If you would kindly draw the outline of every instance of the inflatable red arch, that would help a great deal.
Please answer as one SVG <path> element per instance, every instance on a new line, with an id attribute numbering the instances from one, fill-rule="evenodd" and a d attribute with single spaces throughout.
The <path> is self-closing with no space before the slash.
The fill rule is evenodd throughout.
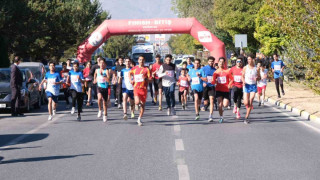
<path id="1" fill-rule="evenodd" d="M 172 18 L 170 19 L 153 19 L 119 20 L 106 20 L 84 41 L 78 48 L 77 54 L 77 58 L 81 63 L 86 62 L 91 59 L 92 53 L 104 42 L 111 36 L 118 35 L 148 34 L 190 34 L 196 39 L 205 47 L 210 51 L 210 55 L 215 57 L 217 63 L 219 57 L 226 57 L 225 52 L 225 47 L 224 43 L 215 36 L 207 29 L 195 18 Z"/>

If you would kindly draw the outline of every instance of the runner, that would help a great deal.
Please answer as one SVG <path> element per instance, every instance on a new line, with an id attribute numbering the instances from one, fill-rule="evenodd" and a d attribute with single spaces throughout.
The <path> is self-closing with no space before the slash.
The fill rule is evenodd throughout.
<path id="1" fill-rule="evenodd" d="M 149 87 L 150 95 L 152 100 L 152 104 L 155 105 L 156 105 L 156 102 L 154 100 L 154 96 L 153 83 L 153 79 L 150 83 L 149 81 Z M 149 69 L 151 72 L 152 68 L 152 64 L 149 65 Z"/>
<path id="2" fill-rule="evenodd" d="M 139 66 L 134 67 L 130 72 L 130 78 L 129 78 L 132 84 L 134 84 L 134 95 L 135 103 L 136 105 L 140 105 L 140 113 L 137 122 L 140 127 L 142 125 L 142 121 L 141 121 L 143 114 L 145 110 L 145 106 L 147 95 L 147 88 L 149 79 L 151 82 L 151 77 L 149 68 L 148 67 L 144 67 L 145 60 L 144 56 L 140 55 L 138 59 Z"/>
<path id="3" fill-rule="evenodd" d="M 274 77 L 276 88 L 278 94 L 278 98 L 281 98 L 279 87 L 280 84 L 282 95 L 286 95 L 285 94 L 283 86 L 283 69 L 285 68 L 285 64 L 280 60 L 279 59 L 277 54 L 274 54 L 273 57 L 274 60 L 271 65 L 272 71 L 274 73 Z"/>
<path id="4" fill-rule="evenodd" d="M 72 70 L 72 68 L 71 59 L 67 59 L 66 64 L 67 62 L 67 68 L 68 70 Z"/>
<path id="5" fill-rule="evenodd" d="M 151 71 L 154 82 L 154 92 L 155 90 L 154 97 L 154 102 L 157 103 L 157 97 L 159 94 L 159 111 L 162 111 L 162 79 L 157 75 L 158 69 L 159 71 L 161 64 L 162 66 L 161 57 L 159 54 L 157 54 L 155 59 L 156 61 L 152 66 Z"/>
<path id="6" fill-rule="evenodd" d="M 62 84 L 61 85 L 63 93 L 64 91 L 64 95 L 66 102 L 67 106 L 66 107 L 67 109 L 70 108 L 69 105 L 70 104 L 69 99 L 70 96 L 69 91 L 69 85 L 66 84 L 68 75 L 69 75 L 69 69 L 67 69 L 67 64 L 68 63 L 64 62 L 62 64 L 62 70 L 60 71 L 60 75 L 63 79 L 64 83 Z"/>
<path id="7" fill-rule="evenodd" d="M 47 84 L 46 89 L 46 95 L 48 99 L 48 109 L 49 115 L 48 120 L 51 121 L 53 117 L 56 113 L 56 109 L 58 104 L 58 98 L 59 94 L 60 86 L 63 82 L 61 77 L 59 73 L 55 72 L 55 63 L 53 62 L 49 62 L 49 68 L 50 72 L 47 72 L 44 79 L 43 80 L 40 84 L 39 87 L 39 91 L 41 91 L 42 84 L 45 83 Z"/>
<path id="8" fill-rule="evenodd" d="M 200 118 L 200 113 L 199 115 L 201 101 L 203 94 L 203 82 L 206 81 L 207 81 L 207 79 L 203 70 L 201 69 L 200 68 L 201 60 L 199 59 L 195 59 L 194 64 L 194 68 L 191 68 L 190 67 L 189 72 L 188 80 L 191 81 L 191 88 L 193 92 L 194 96 L 195 109 L 196 115 L 195 120 L 199 120 Z"/>
<path id="9" fill-rule="evenodd" d="M 100 68 L 96 70 L 94 77 L 94 82 L 97 83 L 98 101 L 98 107 L 99 109 L 97 117 L 100 118 L 102 115 L 102 110 L 101 101 L 103 105 L 104 114 L 103 117 L 103 122 L 107 122 L 107 108 L 108 96 L 109 96 L 108 92 L 108 88 L 110 81 L 110 77 L 109 72 L 106 68 L 106 62 L 104 58 L 101 58 L 100 63 Z"/>
<path id="10" fill-rule="evenodd" d="M 134 111 L 135 107 L 134 100 L 133 87 L 131 83 L 129 78 L 129 74 L 131 70 L 131 59 L 127 58 L 126 57 L 125 62 L 126 68 L 121 70 L 120 79 L 118 80 L 122 81 L 123 102 L 123 108 L 124 114 L 123 119 L 126 120 L 128 119 L 127 114 L 127 104 L 128 100 L 130 102 L 131 118 L 134 118 Z"/>
<path id="11" fill-rule="evenodd" d="M 82 84 L 84 81 L 83 73 L 80 71 L 79 70 L 79 64 L 78 62 L 74 62 L 73 65 L 73 70 L 69 71 L 69 75 L 67 81 L 68 82 L 70 82 L 70 92 L 72 99 L 72 105 L 71 114 L 74 114 L 75 112 L 75 107 L 77 101 L 78 112 L 77 119 L 79 121 L 81 121 L 81 117 L 80 113 L 82 112 L 83 100 Z"/>
<path id="12" fill-rule="evenodd" d="M 215 88 L 214 84 L 211 84 L 213 77 L 213 75 L 216 70 L 214 67 L 214 64 L 215 58 L 211 56 L 209 56 L 208 59 L 208 65 L 203 68 L 204 73 L 207 78 L 207 82 L 204 83 L 204 92 L 203 90 L 204 106 L 206 112 L 210 103 L 210 108 L 209 117 L 208 121 L 211 122 L 213 121 L 214 100 L 215 92 Z"/>
<path id="13" fill-rule="evenodd" d="M 112 75 L 111 79 L 113 80 L 111 80 L 113 92 L 114 100 L 115 98 L 114 102 L 114 106 L 118 106 L 117 92 L 118 80 L 117 82 L 116 72 L 116 68 L 119 64 L 118 59 L 116 59 L 115 64 L 116 65 L 111 68 L 111 77 Z"/>
<path id="14" fill-rule="evenodd" d="M 267 69 L 265 64 L 261 62 L 260 61 L 257 65 L 257 68 L 260 69 L 260 75 L 261 79 L 262 80 L 258 81 L 258 98 L 259 106 L 264 106 L 265 93 L 267 85 L 267 79 L 268 69 Z M 262 95 L 262 100 L 261 98 Z"/>
<path id="15" fill-rule="evenodd" d="M 235 66 L 230 69 L 230 73 L 232 76 L 233 82 L 233 86 L 232 88 L 234 95 L 233 94 L 234 108 L 233 113 L 236 114 L 236 118 L 239 119 L 242 117 L 240 115 L 241 101 L 243 97 L 243 91 L 242 72 L 243 71 L 242 64 L 242 58 L 240 57 L 238 57 L 236 61 L 236 66 Z"/>
<path id="16" fill-rule="evenodd" d="M 231 78 L 230 79 L 230 74 L 228 70 L 226 69 L 224 69 L 225 59 L 224 57 L 220 57 L 219 59 L 218 66 L 219 68 L 215 71 L 213 75 L 213 79 L 212 84 L 216 84 L 216 97 L 218 101 L 219 111 L 220 118 L 219 123 L 223 123 L 224 120 L 223 115 L 223 107 L 225 107 L 226 108 L 229 104 L 229 99 L 228 101 L 229 95 L 229 90 L 233 82 Z"/>
<path id="17" fill-rule="evenodd" d="M 194 68 L 194 64 L 192 64 L 192 61 L 190 57 L 188 57 L 187 60 L 187 67 L 190 71 L 190 69 Z"/>
<path id="18" fill-rule="evenodd" d="M 189 83 L 188 78 L 187 69 L 181 69 L 180 73 L 182 74 L 179 77 L 178 83 L 177 84 L 179 87 L 179 96 L 181 96 L 182 107 L 184 111 L 185 109 L 186 111 L 187 103 L 187 96 L 189 89 L 190 84 Z"/>
<path id="19" fill-rule="evenodd" d="M 84 83 L 85 91 L 85 92 L 87 96 L 86 101 L 87 101 L 86 106 L 90 106 L 92 102 L 92 85 L 93 85 L 92 81 L 92 77 L 90 75 L 90 71 L 92 64 L 91 66 L 91 61 L 88 61 L 86 65 L 86 67 L 83 71 L 83 75 L 85 79 L 85 85 Z"/>
<path id="20" fill-rule="evenodd" d="M 123 82 L 119 81 L 121 73 L 121 70 L 127 67 L 126 66 L 124 63 L 124 59 L 121 57 L 118 58 L 119 65 L 116 66 L 115 71 L 116 69 L 116 73 L 115 75 L 117 78 L 117 82 L 119 82 L 121 83 L 118 83 L 117 88 L 117 94 L 118 106 L 119 110 L 121 108 L 122 100 L 123 96 L 122 98 L 122 83 Z"/>
<path id="21" fill-rule="evenodd" d="M 246 106 L 247 110 L 244 122 L 245 124 L 249 124 L 250 122 L 248 119 L 251 111 L 253 108 L 253 100 L 257 91 L 257 80 L 258 82 L 261 78 L 260 77 L 260 70 L 255 67 L 254 62 L 254 57 L 253 55 L 249 55 L 247 59 L 248 59 L 248 65 L 243 68 L 242 79 L 243 84 L 244 88 L 243 90 L 244 92 L 244 105 Z"/>

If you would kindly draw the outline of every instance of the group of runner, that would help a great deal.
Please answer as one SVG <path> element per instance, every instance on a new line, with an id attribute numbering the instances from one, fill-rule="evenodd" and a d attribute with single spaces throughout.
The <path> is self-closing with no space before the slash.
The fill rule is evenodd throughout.
<path id="1" fill-rule="evenodd" d="M 107 111 L 110 104 L 111 86 L 114 85 L 115 96 L 118 107 L 123 109 L 123 119 L 127 120 L 128 103 L 132 120 L 135 116 L 135 109 L 140 109 L 137 124 L 141 126 L 149 87 L 150 92 L 154 91 L 152 100 L 154 105 L 159 104 L 159 111 L 162 111 L 162 100 L 164 95 L 166 101 L 167 115 L 176 115 L 175 107 L 176 103 L 175 96 L 175 90 L 178 85 L 182 108 L 186 110 L 188 96 L 193 96 L 195 112 L 195 120 L 200 120 L 200 108 L 202 101 L 205 109 L 209 109 L 209 115 L 208 122 L 214 122 L 214 116 L 213 118 L 215 99 L 217 100 L 219 112 L 219 123 L 223 123 L 224 119 L 223 115 L 224 109 L 230 105 L 230 93 L 232 93 L 234 104 L 233 112 L 238 120 L 241 118 L 240 111 L 242 100 L 246 108 L 246 114 L 244 120 L 245 125 L 250 123 L 249 118 L 251 112 L 253 108 L 253 101 L 258 91 L 259 106 L 264 104 L 264 98 L 267 82 L 267 73 L 268 71 L 263 63 L 259 62 L 255 64 L 254 56 L 250 55 L 247 60 L 248 64 L 243 68 L 243 58 L 237 58 L 235 66 L 229 69 L 226 68 L 226 58 L 220 57 L 217 64 L 214 64 L 215 60 L 212 56 L 208 57 L 208 65 L 201 68 L 201 59 L 195 59 L 193 64 L 190 59 L 179 68 L 172 62 L 172 55 L 169 54 L 165 56 L 163 64 L 161 61 L 161 56 L 157 54 L 155 63 L 149 67 L 145 67 L 145 60 L 143 56 L 139 56 L 137 67 L 130 58 L 119 59 L 118 64 L 114 69 L 107 69 L 106 60 L 100 56 L 97 60 L 98 64 L 91 67 L 89 73 L 88 70 L 80 71 L 78 62 L 74 62 L 71 70 L 61 78 L 61 74 L 55 71 L 55 62 L 49 62 L 49 70 L 39 87 L 41 91 L 42 83 L 46 83 L 46 94 L 48 98 L 48 107 L 49 115 L 48 120 L 51 120 L 56 113 L 60 86 L 69 87 L 69 93 L 72 98 L 72 103 L 71 114 L 75 114 L 75 109 L 77 104 L 77 120 L 81 122 L 81 116 L 84 94 L 83 86 L 90 84 L 90 88 L 94 85 L 96 85 L 98 108 L 97 118 L 103 118 L 103 122 L 107 122 L 108 115 Z M 280 61 L 280 71 L 278 63 L 272 65 L 274 73 L 284 70 Z M 91 94 L 91 89 L 88 94 L 90 100 Z M 91 105 L 89 99 L 87 105 Z"/>

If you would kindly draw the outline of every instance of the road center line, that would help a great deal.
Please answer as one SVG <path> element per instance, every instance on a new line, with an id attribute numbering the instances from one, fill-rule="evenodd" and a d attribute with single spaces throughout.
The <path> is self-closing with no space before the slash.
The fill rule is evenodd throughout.
<path id="1" fill-rule="evenodd" d="M 184 145 L 182 139 L 175 139 L 175 144 L 177 152 L 178 151 L 184 151 Z"/>
<path id="2" fill-rule="evenodd" d="M 180 180 L 190 180 L 190 178 L 188 170 L 188 166 L 186 165 L 178 165 L 179 179 Z"/>

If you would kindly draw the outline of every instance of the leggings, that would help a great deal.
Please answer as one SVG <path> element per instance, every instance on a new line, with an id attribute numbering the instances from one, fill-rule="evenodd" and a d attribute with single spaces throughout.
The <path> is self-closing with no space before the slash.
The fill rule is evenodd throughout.
<path id="1" fill-rule="evenodd" d="M 81 92 L 77 92 L 77 91 L 72 89 L 71 91 L 70 89 L 70 93 L 72 98 L 72 107 L 75 107 L 77 101 L 78 109 L 78 115 L 80 115 L 81 110 L 82 112 L 83 98 L 83 93 Z"/>
<path id="2" fill-rule="evenodd" d="M 154 95 L 153 97 L 153 83 L 149 83 L 149 88 L 151 97 L 153 100 Z"/>
<path id="3" fill-rule="evenodd" d="M 112 86 L 113 90 L 113 95 L 116 100 L 117 96 L 117 85 L 116 84 Z M 111 96 L 111 95 L 110 94 L 110 96 Z"/>
<path id="4" fill-rule="evenodd" d="M 276 89 L 279 97 L 280 95 L 279 85 L 280 85 L 282 93 L 283 91 L 284 93 L 283 84 L 283 79 L 281 78 L 276 78 L 275 81 Z"/>
<path id="5" fill-rule="evenodd" d="M 175 107 L 175 83 L 173 84 L 169 87 L 163 87 L 163 90 L 166 98 L 167 108 Z"/>
<path id="6" fill-rule="evenodd" d="M 237 105 L 237 108 L 240 108 L 241 106 L 241 102 L 243 95 L 243 88 L 239 88 L 235 86 L 233 86 L 233 97 L 234 103 L 238 104 Z"/>
<path id="7" fill-rule="evenodd" d="M 69 105 L 70 101 L 69 103 L 69 98 L 70 94 L 69 93 L 69 89 L 68 88 L 64 88 L 63 90 L 66 102 L 67 105 Z"/>

